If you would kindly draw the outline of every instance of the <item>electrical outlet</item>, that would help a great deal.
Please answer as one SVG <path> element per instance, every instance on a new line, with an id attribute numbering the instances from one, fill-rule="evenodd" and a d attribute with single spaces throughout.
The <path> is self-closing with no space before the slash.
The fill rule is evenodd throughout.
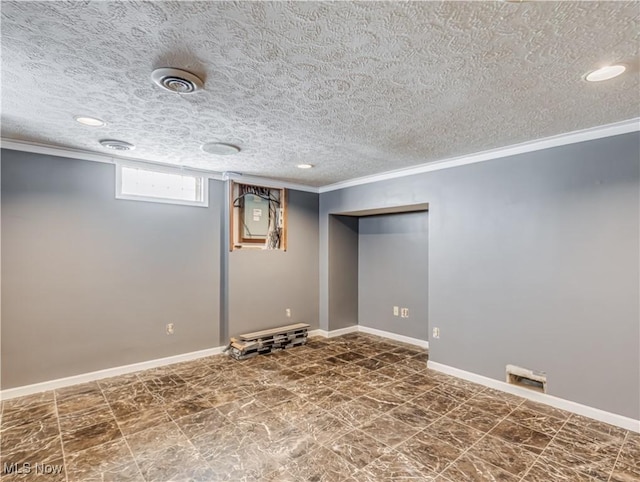
<path id="1" fill-rule="evenodd" d="M 393 309 L 393 315 L 395 316 L 399 316 L 399 308 L 398 306 L 394 306 Z"/>
<path id="2" fill-rule="evenodd" d="M 440 335 L 440 331 L 438 327 L 434 327 L 432 331 L 432 337 L 435 339 L 439 339 Z"/>
<path id="3" fill-rule="evenodd" d="M 287 318 L 291 318 L 291 310 L 292 309 L 288 308 L 285 310 L 286 316 Z"/>
<path id="4" fill-rule="evenodd" d="M 409 318 L 409 309 L 407 308 L 401 308 L 400 314 L 401 312 L 401 318 Z"/>
<path id="5" fill-rule="evenodd" d="M 278 222 L 278 228 L 284 228 L 284 208 L 278 208 L 278 214 L 277 218 Z"/>
<path id="6" fill-rule="evenodd" d="M 166 326 L 166 334 L 169 335 L 173 335 L 174 333 L 174 324 L 172 323 L 168 323 Z"/>

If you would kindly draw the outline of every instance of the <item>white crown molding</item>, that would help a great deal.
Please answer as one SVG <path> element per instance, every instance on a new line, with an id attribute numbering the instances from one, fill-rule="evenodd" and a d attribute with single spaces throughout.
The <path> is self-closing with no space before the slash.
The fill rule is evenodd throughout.
<path id="1" fill-rule="evenodd" d="M 65 147 L 61 147 L 25 141 L 18 141 L 1 137 L 0 142 L 0 148 L 54 156 L 111 164 L 122 161 L 144 165 L 158 166 L 168 168 L 181 169 L 182 166 L 149 161 L 123 156 L 115 156 L 97 152 L 86 150 Z M 222 173 L 218 172 L 190 167 L 186 167 L 183 169 L 194 172 L 205 173 L 209 179 L 222 180 L 223 178 Z"/>
<path id="2" fill-rule="evenodd" d="M 168 357 L 141 362 L 72 376 L 33 384 L 14 388 L 7 389 L 0 391 L 0 400 L 5 400 L 41 392 L 93 381 L 149 369 L 197 359 L 220 354 L 222 353 L 225 347 L 222 346 L 203 350 L 181 354 Z"/>
<path id="3" fill-rule="evenodd" d="M 244 175 L 235 173 L 224 173 L 224 179 L 232 180 L 235 182 L 255 185 L 263 187 L 280 189 L 284 188 L 294 190 L 315 193 L 319 193 L 319 188 L 311 186 L 293 183 L 286 181 L 280 181 L 280 180 L 255 176 Z"/>
<path id="4" fill-rule="evenodd" d="M 1 137 L 0 142 L 0 148 L 13 150 L 62 157 L 113 164 L 114 158 L 105 154 L 101 154 L 83 150 L 70 148 L 57 147 L 43 144 L 24 141 L 18 141 Z"/>
<path id="5" fill-rule="evenodd" d="M 341 189 L 434 171 L 467 165 L 576 143 L 640 131 L 640 116 L 632 119 L 557 135 L 471 154 L 430 162 L 410 167 L 352 179 L 318 187 L 310 186 L 256 176 L 245 176 L 233 173 L 229 174 L 189 167 L 188 170 L 208 173 L 210 179 L 223 180 L 231 179 L 235 181 L 260 185 L 265 187 L 284 188 L 315 193 L 323 193 Z M 0 147 L 15 150 L 112 164 L 117 160 L 125 160 L 163 166 L 176 167 L 170 164 L 166 164 L 119 156 L 112 156 L 92 151 L 60 147 L 3 138 L 0 141 Z"/>
<path id="6" fill-rule="evenodd" d="M 44 144 L 0 138 L 0 147 L 18 151 L 97 162 L 111 164 L 121 162 L 134 163 L 138 165 L 151 165 L 166 168 L 181 169 L 181 167 L 174 164 L 160 163 L 123 156 L 117 156 L 86 150 L 54 146 Z M 317 187 L 310 186 L 255 176 L 246 176 L 239 174 L 224 173 L 191 167 L 184 167 L 185 171 L 204 173 L 209 179 L 224 180 L 230 179 L 240 182 L 274 188 L 281 188 L 316 193 L 320 192 Z"/>
<path id="7" fill-rule="evenodd" d="M 640 433 L 640 421 L 627 417 L 557 397 L 517 386 L 470 372 L 429 360 L 427 363 L 427 368 L 476 383 L 488 387 L 512 394 L 537 402 L 613 425 L 632 431 Z"/>
<path id="8" fill-rule="evenodd" d="M 357 178 L 320 187 L 318 192 L 323 193 L 355 186 L 372 183 L 444 169 L 462 166 L 515 155 L 597 139 L 640 131 L 640 118 L 635 118 L 601 126 L 580 130 L 485 151 L 468 155 L 455 157 L 422 164 L 415 166 Z"/>

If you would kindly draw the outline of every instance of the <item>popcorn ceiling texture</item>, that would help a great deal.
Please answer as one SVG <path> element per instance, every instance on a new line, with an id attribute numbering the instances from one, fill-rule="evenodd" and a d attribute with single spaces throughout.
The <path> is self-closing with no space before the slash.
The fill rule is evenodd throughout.
<path id="1" fill-rule="evenodd" d="M 266 176 L 313 185 L 321 185 L 633 118 L 639 115 L 638 48 L 637 27 L 640 8 L 638 2 L 535 2 L 515 4 L 501 2 L 331 3 L 212 2 L 2 1 L 2 137 L 102 152 L 98 139 L 119 138 L 138 146 L 127 156 L 157 162 Z M 205 79 L 205 91 L 187 97 L 161 91 L 149 80 L 152 69 L 167 66 L 191 70 Z M 580 79 L 586 71 L 616 60 L 634 64 L 628 74 L 603 84 L 589 84 Z M 216 141 L 235 144 L 243 148 L 239 155 L 223 157 L 202 153 L 201 144 Z M 109 122 L 104 128 L 87 128 L 72 121 L 77 114 L 97 116 Z M 314 170 L 300 171 L 294 166 L 305 161 L 316 166 Z"/>

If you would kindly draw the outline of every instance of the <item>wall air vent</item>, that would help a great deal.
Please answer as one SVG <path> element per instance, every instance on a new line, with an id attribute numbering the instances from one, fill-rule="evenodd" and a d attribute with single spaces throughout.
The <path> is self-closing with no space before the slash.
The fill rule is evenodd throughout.
<path id="1" fill-rule="evenodd" d="M 541 392 L 546 394 L 546 389 L 547 377 L 545 372 L 535 371 L 513 365 L 506 365 L 506 379 L 507 383 L 529 389 Z"/>
<path id="2" fill-rule="evenodd" d="M 158 68 L 152 72 L 151 78 L 155 84 L 164 89 L 171 92 L 181 94 L 186 94 L 193 93 L 199 90 L 203 89 L 204 83 L 199 77 L 192 73 L 180 69 L 170 68 Z"/>

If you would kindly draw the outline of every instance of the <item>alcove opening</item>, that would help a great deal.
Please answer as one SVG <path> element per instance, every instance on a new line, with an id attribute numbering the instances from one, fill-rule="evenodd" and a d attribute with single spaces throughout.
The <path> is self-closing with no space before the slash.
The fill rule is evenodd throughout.
<path id="1" fill-rule="evenodd" d="M 419 340 L 428 347 L 428 203 L 333 213 L 329 217 L 329 329 L 334 330 L 356 325 L 366 328 L 372 333 L 376 331 L 391 333 L 406 338 L 408 342 Z"/>

